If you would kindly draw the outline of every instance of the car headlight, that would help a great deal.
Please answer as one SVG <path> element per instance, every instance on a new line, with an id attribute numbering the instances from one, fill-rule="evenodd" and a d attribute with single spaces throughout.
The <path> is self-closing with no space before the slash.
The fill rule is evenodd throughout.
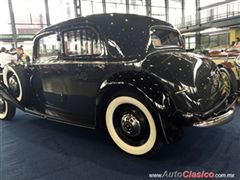
<path id="1" fill-rule="evenodd" d="M 240 56 L 239 56 L 235 58 L 235 62 L 240 68 Z"/>

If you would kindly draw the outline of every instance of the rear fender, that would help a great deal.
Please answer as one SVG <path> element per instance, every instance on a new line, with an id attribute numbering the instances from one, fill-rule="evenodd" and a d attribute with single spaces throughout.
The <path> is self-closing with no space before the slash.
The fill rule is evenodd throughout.
<path id="1" fill-rule="evenodd" d="M 111 96 L 113 94 L 121 90 L 127 90 L 135 92 L 139 95 L 146 99 L 154 110 L 156 115 L 155 119 L 156 123 L 160 123 L 160 127 L 162 128 L 162 135 L 165 143 L 170 143 L 171 141 L 170 134 L 166 131 L 170 131 L 165 126 L 172 127 L 171 119 L 175 111 L 175 107 L 172 101 L 170 96 L 164 88 L 162 84 L 156 78 L 145 72 L 130 72 L 124 72 L 116 74 L 107 80 L 103 82 L 99 90 L 96 101 L 96 114 L 103 113 L 105 109 L 101 109 L 107 101 Z M 171 125 L 167 125 L 169 122 Z"/>

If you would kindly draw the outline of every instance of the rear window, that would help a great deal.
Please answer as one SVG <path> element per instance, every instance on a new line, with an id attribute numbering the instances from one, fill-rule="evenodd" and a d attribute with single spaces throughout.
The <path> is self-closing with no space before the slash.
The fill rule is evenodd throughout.
<path id="1" fill-rule="evenodd" d="M 176 31 L 174 31 L 166 29 L 153 29 L 150 31 L 152 44 L 154 48 L 157 48 L 167 46 L 182 46 L 181 38 L 179 33 Z"/>

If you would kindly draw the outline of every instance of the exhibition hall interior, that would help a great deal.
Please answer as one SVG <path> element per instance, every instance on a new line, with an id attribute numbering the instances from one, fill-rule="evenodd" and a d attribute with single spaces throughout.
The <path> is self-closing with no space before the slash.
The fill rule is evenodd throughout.
<path id="1" fill-rule="evenodd" d="M 239 108 L 240 98 L 240 0 L 37 0 L 1 0 L 0 13 L 0 180 L 78 180 L 91 179 L 102 180 L 113 179 L 117 180 L 128 179 L 134 180 L 149 179 L 240 179 L 240 121 L 240 112 Z"/>

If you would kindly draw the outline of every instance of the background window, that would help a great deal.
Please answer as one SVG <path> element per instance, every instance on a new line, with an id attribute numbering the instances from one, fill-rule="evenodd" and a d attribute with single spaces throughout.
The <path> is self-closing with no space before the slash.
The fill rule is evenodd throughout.
<path id="1" fill-rule="evenodd" d="M 152 17 L 166 21 L 166 17 L 165 6 L 165 0 L 151 0 L 151 1 Z"/>
<path id="2" fill-rule="evenodd" d="M 81 8 L 82 14 L 84 16 L 90 15 L 93 14 L 103 13 L 103 7 L 102 0 L 82 0 L 81 2 L 81 6 L 85 8 Z"/>
<path id="3" fill-rule="evenodd" d="M 134 14 L 145 15 L 146 15 L 146 2 L 143 0 L 129 0 L 129 7 L 130 13 Z"/>
<path id="4" fill-rule="evenodd" d="M 92 55 L 100 55 L 101 53 L 101 43 L 98 34 L 92 30 L 88 28 L 83 29 L 69 31 L 64 33 L 64 50 L 65 55 L 70 56 Z"/>
<path id="5" fill-rule="evenodd" d="M 72 0 L 58 0 L 60 1 L 52 0 L 48 0 L 49 10 L 50 16 L 50 20 L 51 24 L 53 24 L 66 20 L 70 19 L 75 17 L 74 10 L 74 4 Z M 32 2 L 35 3 L 39 1 L 34 1 L 32 0 Z M 42 0 L 38 2 L 45 2 Z M 21 2 L 23 0 L 19 1 Z"/>
<path id="6" fill-rule="evenodd" d="M 174 25 L 176 25 L 180 23 L 181 22 L 182 14 L 182 0 L 169 0 L 169 22 Z"/>
<path id="7" fill-rule="evenodd" d="M 39 42 L 39 53 L 38 51 L 39 58 L 41 58 L 53 56 L 57 56 L 59 55 L 60 47 L 60 40 L 59 42 L 56 34 L 51 34 L 53 35 L 46 36 L 40 39 Z"/>

